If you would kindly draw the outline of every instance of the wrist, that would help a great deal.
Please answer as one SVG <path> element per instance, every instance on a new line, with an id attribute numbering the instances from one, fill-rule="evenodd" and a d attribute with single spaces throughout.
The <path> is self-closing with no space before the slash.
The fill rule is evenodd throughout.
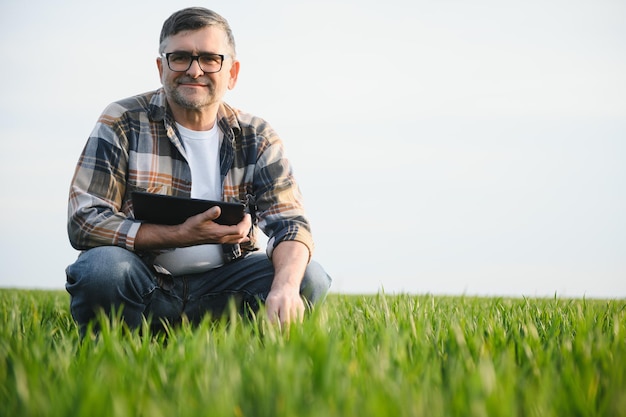
<path id="1" fill-rule="evenodd" d="M 135 244 L 135 248 L 144 250 L 161 249 L 189 246 L 189 244 L 185 242 L 185 238 L 188 234 L 183 230 L 182 225 L 168 226 L 170 225 L 160 225 L 147 223 L 143 223 L 139 228 L 136 237 Z"/>
<path id="2" fill-rule="evenodd" d="M 270 289 L 270 292 L 290 292 L 299 293 L 300 289 L 300 285 L 294 283 L 276 282 L 276 279 L 275 279 Z"/>

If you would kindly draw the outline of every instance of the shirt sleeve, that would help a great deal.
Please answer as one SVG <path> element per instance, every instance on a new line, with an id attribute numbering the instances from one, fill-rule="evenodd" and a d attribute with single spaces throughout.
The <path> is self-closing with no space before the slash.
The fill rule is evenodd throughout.
<path id="1" fill-rule="evenodd" d="M 267 144 L 260 154 L 255 171 L 255 189 L 259 192 L 256 196 L 256 201 L 260 215 L 259 227 L 269 238 L 267 245 L 267 254 L 271 258 L 274 248 L 283 241 L 298 241 L 304 244 L 309 250 L 309 260 L 313 254 L 314 246 L 310 224 L 305 212 L 302 195 L 293 173 L 292 167 L 285 154 L 283 143 L 270 127 L 265 133 Z"/>
<path id="2" fill-rule="evenodd" d="M 128 160 L 128 154 L 122 119 L 110 115 L 106 112 L 114 109 L 110 106 L 101 116 L 87 142 L 79 159 L 70 188 L 68 207 L 68 233 L 71 245 L 78 250 L 84 250 L 99 246 L 120 246 L 130 250 L 134 250 L 134 242 L 140 223 L 129 218 L 129 203 L 123 200 L 125 195 Z"/>

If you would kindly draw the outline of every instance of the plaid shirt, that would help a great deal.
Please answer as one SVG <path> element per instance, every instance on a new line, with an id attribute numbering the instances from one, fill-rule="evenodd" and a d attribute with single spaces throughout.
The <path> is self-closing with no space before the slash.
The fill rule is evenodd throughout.
<path id="1" fill-rule="evenodd" d="M 79 159 L 70 190 L 68 210 L 68 234 L 73 247 L 80 250 L 106 245 L 120 246 L 132 251 L 140 222 L 135 220 L 130 196 L 133 191 L 146 191 L 154 193 L 189 197 L 191 192 L 191 172 L 185 157 L 185 151 L 173 119 L 167 108 L 164 90 L 158 90 L 112 103 L 100 117 Z M 312 254 L 313 244 L 309 223 L 303 208 L 301 194 L 293 176 L 291 167 L 285 156 L 282 142 L 275 132 L 264 120 L 236 110 L 222 102 L 218 111 L 217 122 L 224 135 L 220 151 L 220 167 L 224 201 L 247 202 L 251 195 L 256 205 L 250 242 L 242 245 L 222 245 L 226 259 L 230 261 L 256 249 L 256 238 L 259 227 L 269 238 L 267 250 L 270 257 L 275 246 L 282 241 L 291 240 L 304 243 Z"/>

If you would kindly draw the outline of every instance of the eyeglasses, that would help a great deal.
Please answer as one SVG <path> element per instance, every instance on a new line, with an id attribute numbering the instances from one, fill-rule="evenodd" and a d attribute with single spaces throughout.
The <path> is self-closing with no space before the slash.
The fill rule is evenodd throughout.
<path id="1" fill-rule="evenodd" d="M 221 70 L 224 59 L 230 55 L 206 53 L 195 55 L 185 52 L 171 52 L 162 54 L 161 55 L 165 57 L 169 68 L 175 72 L 185 72 L 192 66 L 193 61 L 197 61 L 201 70 L 206 73 L 216 73 Z"/>

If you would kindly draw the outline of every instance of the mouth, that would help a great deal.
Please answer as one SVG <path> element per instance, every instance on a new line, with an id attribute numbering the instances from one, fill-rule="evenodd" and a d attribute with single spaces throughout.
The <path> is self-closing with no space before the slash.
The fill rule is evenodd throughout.
<path id="1" fill-rule="evenodd" d="M 177 80 L 176 81 L 179 86 L 190 87 L 194 87 L 198 88 L 207 87 L 209 83 L 204 80 L 198 79 L 192 79 L 188 77 L 182 77 Z"/>
<path id="2" fill-rule="evenodd" d="M 204 87 L 208 87 L 208 85 L 207 84 L 197 83 L 180 83 L 177 85 L 185 87 L 201 88 Z"/>

